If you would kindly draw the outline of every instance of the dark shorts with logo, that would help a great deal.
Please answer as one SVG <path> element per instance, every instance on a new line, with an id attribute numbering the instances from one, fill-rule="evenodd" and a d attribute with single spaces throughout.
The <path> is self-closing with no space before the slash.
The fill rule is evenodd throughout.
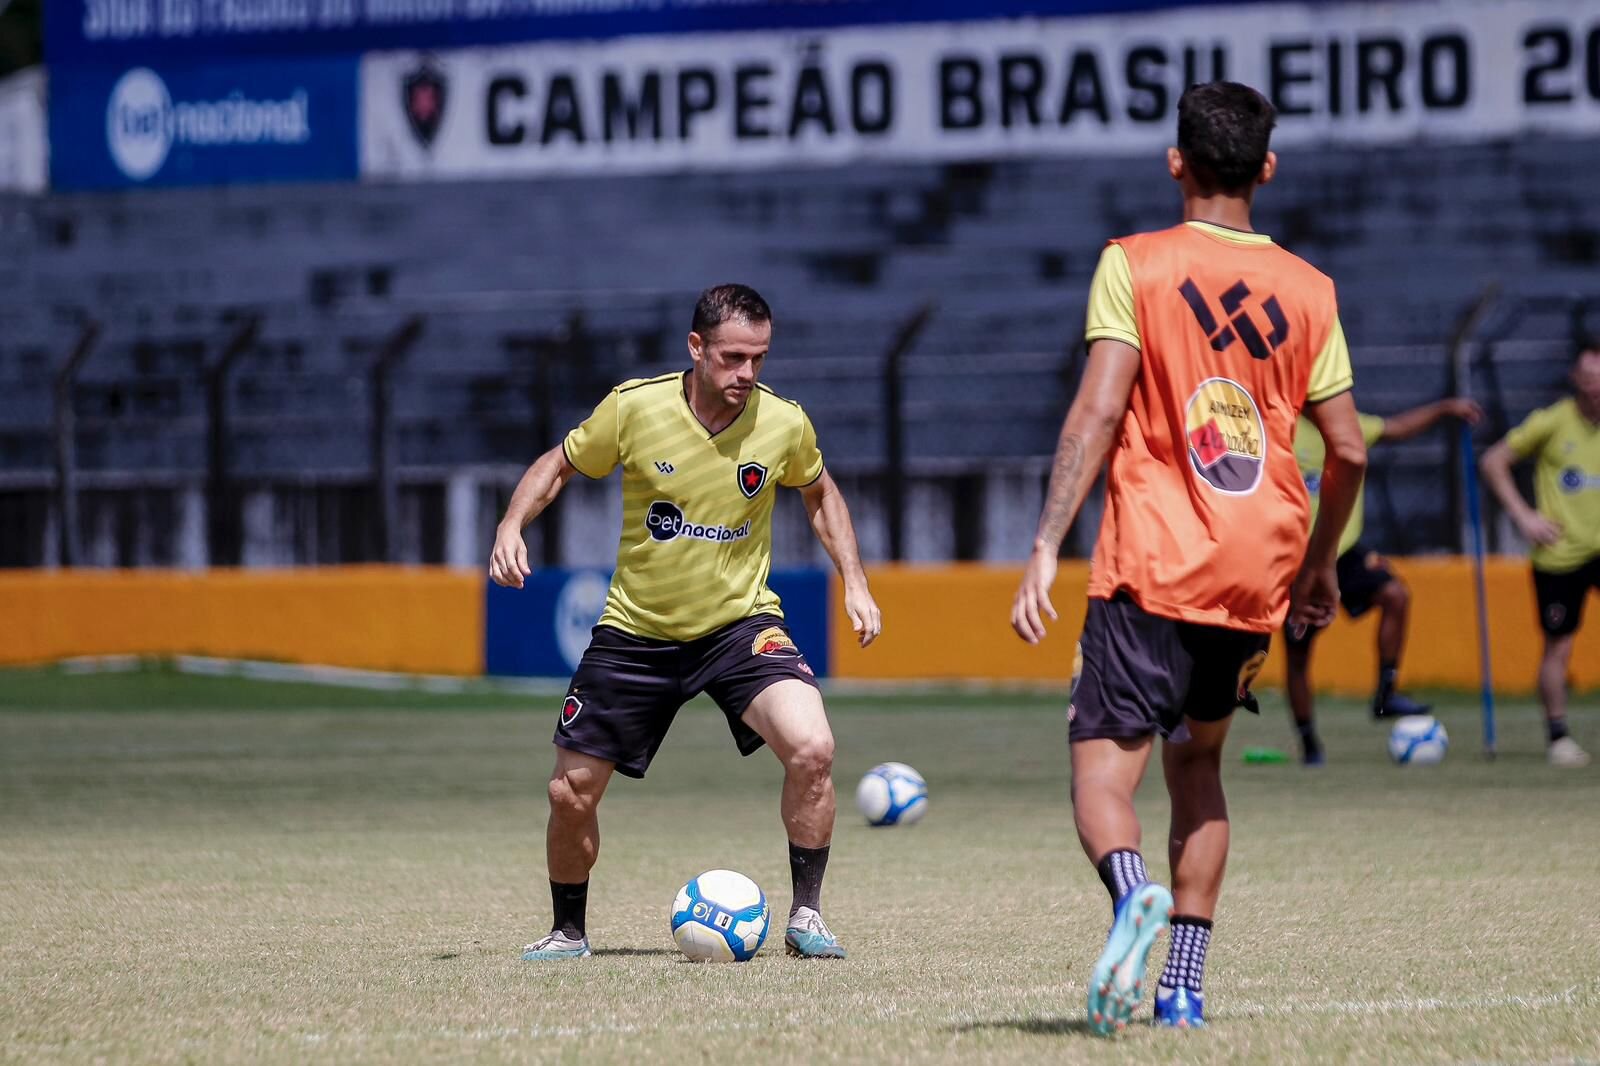
<path id="1" fill-rule="evenodd" d="M 1373 607 L 1383 588 L 1396 579 L 1383 556 L 1359 543 L 1338 557 L 1336 564 L 1341 604 L 1350 618 L 1359 618 Z M 1310 644 L 1321 629 L 1310 629 L 1297 637 L 1290 627 L 1285 626 L 1284 635 L 1288 647 L 1302 647 Z"/>
<path id="2" fill-rule="evenodd" d="M 1149 614 L 1122 591 L 1110 600 L 1090 599 L 1079 649 L 1081 668 L 1074 679 L 1069 716 L 1069 738 L 1072 742 L 1101 738 L 1135 738 L 1156 734 L 1180 742 L 1188 738 L 1185 717 L 1204 722 L 1224 720 L 1240 706 L 1259 711 L 1248 688 L 1265 659 L 1271 636 L 1179 621 Z"/>
<path id="3" fill-rule="evenodd" d="M 763 745 L 763 740 L 741 720 L 754 697 L 774 682 L 794 678 L 816 687 L 815 678 L 780 617 L 757 615 L 731 623 L 693 641 L 673 642 L 640 637 L 609 626 L 597 626 L 573 677 L 558 720 L 554 741 L 557 746 L 613 762 L 619 774 L 642 778 L 682 705 L 702 691 L 710 695 L 724 714 L 741 755 L 749 755 Z"/>
<path id="4" fill-rule="evenodd" d="M 1586 598 L 1591 589 L 1600 591 L 1600 556 L 1596 556 L 1575 570 L 1563 573 L 1551 573 L 1533 569 L 1533 577 L 1541 627 L 1549 637 L 1563 637 L 1576 632 L 1581 624 Z"/>

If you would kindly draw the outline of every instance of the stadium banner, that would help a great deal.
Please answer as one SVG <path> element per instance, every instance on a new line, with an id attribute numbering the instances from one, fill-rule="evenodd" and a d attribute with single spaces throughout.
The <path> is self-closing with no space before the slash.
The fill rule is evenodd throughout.
<path id="1" fill-rule="evenodd" d="M 325 54 L 401 48 L 441 48 L 544 39 L 609 38 L 646 34 L 829 27 L 839 25 L 970 20 L 1009 16 L 1081 14 L 1215 4 L 1217 0 L 800 0 L 50 0 L 45 6 L 45 48 L 51 64 L 147 62 L 156 59 L 214 60 L 237 56 Z M 1256 0 L 1219 0 L 1238 5 Z"/>
<path id="2" fill-rule="evenodd" d="M 361 162 L 364 176 L 376 179 L 425 179 L 827 165 L 866 160 L 926 160 L 1154 152 L 1172 143 L 1178 94 L 1189 83 L 1225 77 L 1262 87 L 1281 112 L 1276 144 L 1345 143 L 1367 145 L 1498 138 L 1540 132 L 1592 135 L 1600 125 L 1600 5 L 1593 0 L 1506 0 L 1500 3 L 1249 5 L 1106 17 L 1018 19 L 755 33 L 697 34 L 419 52 L 378 52 L 362 60 Z"/>
<path id="3" fill-rule="evenodd" d="M 0 81 L 0 191 L 31 193 L 43 192 L 47 184 L 48 158 L 45 101 L 47 93 L 47 77 L 42 66 L 24 70 Z"/>
<path id="4" fill-rule="evenodd" d="M 520 590 L 486 583 L 484 661 L 486 674 L 502 676 L 567 677 L 574 672 L 604 607 L 611 575 L 608 571 L 588 569 L 543 569 L 535 571 Z M 769 577 L 769 587 L 781 598 L 783 613 L 794 640 L 817 675 L 827 676 L 830 656 L 829 623 L 830 584 L 827 572 L 817 569 L 774 570 Z"/>
<path id="5" fill-rule="evenodd" d="M 1067 685 L 1086 606 L 1089 563 L 1083 560 L 1063 560 L 1050 596 L 1060 615 L 1039 646 L 1024 644 L 1005 621 L 1023 570 L 982 564 L 868 567 L 871 588 L 885 618 L 883 633 L 868 650 L 857 649 L 847 623 L 833 626 L 832 676 L 837 679 L 1029 681 Z M 1479 685 L 1473 564 L 1469 557 L 1387 558 L 1412 591 L 1411 623 L 1401 681 L 1410 686 L 1473 690 Z M 1486 585 L 1492 624 L 1492 674 L 1501 692 L 1522 694 L 1533 690 L 1543 646 L 1527 559 L 1494 556 L 1487 564 Z M 1375 651 L 1378 611 L 1354 621 L 1342 614 L 1317 641 L 1319 660 L 1336 665 L 1315 672 L 1317 690 L 1345 696 L 1370 696 L 1378 666 Z M 1575 689 L 1600 689 L 1600 625 L 1589 625 L 1579 632 L 1571 669 Z M 1285 676 L 1282 640 L 1275 639 L 1258 683 L 1263 687 L 1281 687 Z"/>
<path id="6" fill-rule="evenodd" d="M 308 60 L 263 60 L 199 66 L 107 66 L 56 68 L 49 107 L 52 185 L 63 190 L 283 181 L 348 180 L 357 176 L 357 101 L 359 64 L 353 56 Z"/>

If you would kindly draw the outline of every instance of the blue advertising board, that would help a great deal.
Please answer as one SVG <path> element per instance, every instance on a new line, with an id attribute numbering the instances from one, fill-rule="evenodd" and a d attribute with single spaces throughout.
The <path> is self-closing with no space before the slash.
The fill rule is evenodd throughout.
<path id="1" fill-rule="evenodd" d="M 485 673 L 502 676 L 565 677 L 572 673 L 589 642 L 590 631 L 603 609 L 611 575 L 605 570 L 537 570 L 519 591 L 486 582 Z M 775 570 L 769 577 L 769 587 L 781 598 L 784 617 L 793 638 L 817 676 L 827 676 L 829 665 L 829 606 L 831 583 L 828 572 L 818 569 Z"/>
<path id="2" fill-rule="evenodd" d="M 352 180 L 358 175 L 358 115 L 359 61 L 353 57 L 319 57 L 314 59 L 237 61 L 207 65 L 78 66 L 52 76 L 49 110 L 52 184 L 62 190 L 281 181 Z"/>
<path id="3" fill-rule="evenodd" d="M 611 38 L 642 34 L 821 27 L 909 22 L 943 22 L 1030 15 L 1053 16 L 1113 13 L 1220 2 L 1224 0 L 716 0 L 586 0 L 580 4 L 561 0 L 51 0 L 45 6 L 45 49 L 49 63 L 133 63 L 178 59 L 196 60 L 267 54 L 349 53 L 389 49 L 435 49 L 558 38 Z M 1252 0 L 1227 0 L 1233 7 Z"/>

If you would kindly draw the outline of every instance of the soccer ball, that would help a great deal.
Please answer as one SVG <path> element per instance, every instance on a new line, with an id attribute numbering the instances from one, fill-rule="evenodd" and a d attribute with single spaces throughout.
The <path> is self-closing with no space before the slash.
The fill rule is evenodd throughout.
<path id="1" fill-rule="evenodd" d="M 1398 720 L 1392 729 L 1388 744 L 1388 750 L 1394 761 L 1402 765 L 1432 765 L 1440 763 L 1445 756 L 1448 746 L 1448 738 L 1445 728 L 1438 720 L 1430 716 L 1407 716 Z"/>
<path id="2" fill-rule="evenodd" d="M 886 826 L 914 824 L 926 814 L 928 794 L 926 782 L 920 774 L 908 765 L 894 761 L 873 767 L 861 780 L 856 791 L 856 806 L 871 826 Z"/>
<path id="3" fill-rule="evenodd" d="M 686 957 L 695 962 L 742 962 L 754 957 L 767 936 L 770 914 L 767 899 L 756 883 L 739 873 L 719 869 L 706 872 L 690 881 L 679 890 L 673 904 L 670 926 L 674 941 Z"/>

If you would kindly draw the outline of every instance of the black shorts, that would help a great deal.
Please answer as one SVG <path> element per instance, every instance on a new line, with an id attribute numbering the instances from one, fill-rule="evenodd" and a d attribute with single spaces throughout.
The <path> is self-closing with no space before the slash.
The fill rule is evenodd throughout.
<path id="1" fill-rule="evenodd" d="M 1338 557 L 1336 564 L 1341 604 L 1349 617 L 1358 618 L 1370 610 L 1385 587 L 1396 579 L 1383 556 L 1359 543 Z M 1291 647 L 1302 647 L 1310 644 L 1319 630 L 1310 628 L 1297 638 L 1287 625 L 1284 632 L 1287 645 Z"/>
<path id="2" fill-rule="evenodd" d="M 1575 570 L 1563 573 L 1551 573 L 1534 569 L 1533 574 L 1540 624 L 1545 634 L 1552 637 L 1562 637 L 1575 633 L 1581 624 L 1586 598 L 1591 589 L 1600 590 L 1600 556 L 1596 556 Z"/>
<path id="3" fill-rule="evenodd" d="M 1187 739 L 1184 717 L 1206 722 L 1223 720 L 1241 706 L 1258 711 L 1249 687 L 1265 660 L 1271 634 L 1254 633 L 1183 622 L 1153 615 L 1140 608 L 1125 591 L 1108 600 L 1090 599 L 1078 654 L 1068 718 L 1070 741 L 1104 738 L 1136 738 L 1158 733 L 1177 742 Z"/>
<path id="4" fill-rule="evenodd" d="M 794 678 L 817 686 L 811 669 L 793 642 L 781 618 L 759 614 L 730 624 L 689 642 L 673 642 L 640 637 L 609 626 L 596 626 L 571 682 L 559 716 L 554 741 L 557 746 L 613 762 L 619 774 L 642 778 L 682 705 L 704 690 L 723 712 L 742 756 L 761 748 L 763 740 L 741 720 L 754 697 L 774 682 Z"/>

